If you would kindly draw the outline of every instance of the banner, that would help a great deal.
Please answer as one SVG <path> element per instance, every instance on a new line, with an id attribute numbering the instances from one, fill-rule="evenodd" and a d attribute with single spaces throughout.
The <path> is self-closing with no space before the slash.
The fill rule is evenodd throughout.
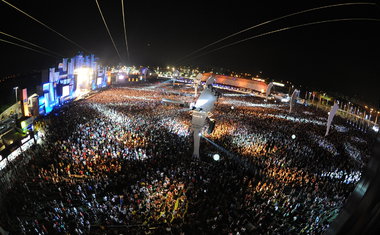
<path id="1" fill-rule="evenodd" d="M 22 91 L 22 101 L 24 116 L 26 117 L 31 116 L 29 111 L 28 98 L 27 94 L 27 90 L 25 87 Z"/>
<path id="2" fill-rule="evenodd" d="M 331 106 L 331 110 L 330 110 L 328 119 L 327 123 L 327 127 L 325 135 L 326 136 L 328 135 L 329 131 L 333 118 L 334 117 L 336 113 L 339 108 L 339 105 L 336 103 L 335 102 L 333 106 Z"/>

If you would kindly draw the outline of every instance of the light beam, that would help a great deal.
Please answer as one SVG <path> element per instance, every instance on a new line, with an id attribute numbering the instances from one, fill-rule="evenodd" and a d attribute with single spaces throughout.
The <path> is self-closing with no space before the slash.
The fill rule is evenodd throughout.
<path id="1" fill-rule="evenodd" d="M 375 3 L 365 2 L 355 2 L 351 3 L 346 3 L 330 5 L 309 9 L 297 12 L 286 15 L 270 20 L 266 21 L 250 27 L 237 32 L 220 39 L 203 47 L 196 50 L 177 60 L 177 63 L 192 55 L 193 55 L 211 46 L 223 41 L 227 39 L 245 32 L 273 22 L 293 16 L 302 14 L 323 9 L 337 7 L 353 5 L 376 5 Z"/>
<path id="2" fill-rule="evenodd" d="M 380 22 L 380 19 L 372 18 L 343 18 L 339 19 L 333 19 L 329 20 L 319 21 L 308 23 L 292 26 L 286 27 L 268 32 L 257 35 L 240 40 L 217 48 L 209 51 L 198 56 L 192 57 L 192 60 L 222 49 L 250 40 L 261 37 L 280 32 L 285 31 L 292 29 L 304 27 L 314 25 L 320 24 L 337 22 L 348 21 L 375 21 Z"/>
<path id="3" fill-rule="evenodd" d="M 85 51 L 88 52 L 88 50 L 87 50 L 81 46 L 77 43 L 70 39 L 65 36 L 52 28 L 44 23 L 37 19 L 25 12 L 15 6 L 4 0 L 0 0 L 10 6 L 16 10 L 20 12 L 28 17 L 33 20 L 40 24 L 51 31 L 57 34 L 69 42 L 80 48 Z"/>
<path id="4" fill-rule="evenodd" d="M 104 24 L 106 28 L 110 38 L 117 53 L 120 60 L 121 62 L 121 57 L 119 52 L 117 48 L 113 38 L 111 34 L 108 26 L 102 12 L 99 4 L 97 0 L 95 0 L 96 3 L 102 19 Z"/>

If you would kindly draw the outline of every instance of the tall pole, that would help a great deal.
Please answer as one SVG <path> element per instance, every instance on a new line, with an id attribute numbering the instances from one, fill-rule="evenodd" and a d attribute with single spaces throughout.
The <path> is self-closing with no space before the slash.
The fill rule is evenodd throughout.
<path id="1" fill-rule="evenodd" d="M 15 91 L 16 104 L 18 101 L 18 100 L 17 96 L 18 98 L 17 93 L 18 87 L 13 87 L 13 88 Z"/>

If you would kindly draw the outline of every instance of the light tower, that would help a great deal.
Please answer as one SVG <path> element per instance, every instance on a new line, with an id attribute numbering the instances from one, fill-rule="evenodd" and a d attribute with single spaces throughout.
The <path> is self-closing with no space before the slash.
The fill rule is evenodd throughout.
<path id="1" fill-rule="evenodd" d="M 298 97 L 300 92 L 299 90 L 295 89 L 292 94 L 291 99 L 290 97 L 289 108 L 289 113 L 292 113 L 293 109 L 293 108 Z"/>
<path id="2" fill-rule="evenodd" d="M 199 151 L 200 143 L 201 131 L 205 124 L 206 119 L 211 111 L 214 109 L 214 104 L 217 100 L 217 96 L 214 91 L 212 85 L 216 79 L 211 75 L 206 82 L 205 88 L 197 100 L 195 105 L 191 108 L 193 109 L 192 114 L 192 128 L 194 132 L 194 146 L 193 157 L 199 158 Z"/>
<path id="3" fill-rule="evenodd" d="M 15 87 L 13 87 L 13 88 L 15 92 L 16 104 L 18 101 L 18 97 L 17 99 L 18 96 L 17 91 L 19 87 L 17 86 Z"/>
<path id="4" fill-rule="evenodd" d="M 194 79 L 194 84 L 195 92 L 194 97 L 197 97 L 197 90 L 203 76 L 200 72 Z"/>
<path id="5" fill-rule="evenodd" d="M 180 76 L 180 72 L 179 71 L 174 69 L 174 66 L 173 68 L 172 78 L 173 84 L 173 88 L 174 86 L 176 81 L 179 77 Z"/>

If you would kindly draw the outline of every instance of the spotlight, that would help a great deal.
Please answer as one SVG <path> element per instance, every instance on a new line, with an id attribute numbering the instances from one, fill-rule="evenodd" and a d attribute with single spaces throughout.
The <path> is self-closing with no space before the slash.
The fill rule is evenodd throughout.
<path id="1" fill-rule="evenodd" d="M 295 137 L 297 136 L 293 134 L 291 137 L 293 139 L 297 138 Z"/>
<path id="2" fill-rule="evenodd" d="M 214 153 L 213 158 L 215 161 L 219 161 L 220 159 L 220 155 L 219 154 L 215 154 Z"/>
<path id="3" fill-rule="evenodd" d="M 200 133 L 197 135 L 202 136 L 202 134 Z"/>
<path id="4" fill-rule="evenodd" d="M 232 111 L 234 108 L 234 106 L 231 106 Z"/>

